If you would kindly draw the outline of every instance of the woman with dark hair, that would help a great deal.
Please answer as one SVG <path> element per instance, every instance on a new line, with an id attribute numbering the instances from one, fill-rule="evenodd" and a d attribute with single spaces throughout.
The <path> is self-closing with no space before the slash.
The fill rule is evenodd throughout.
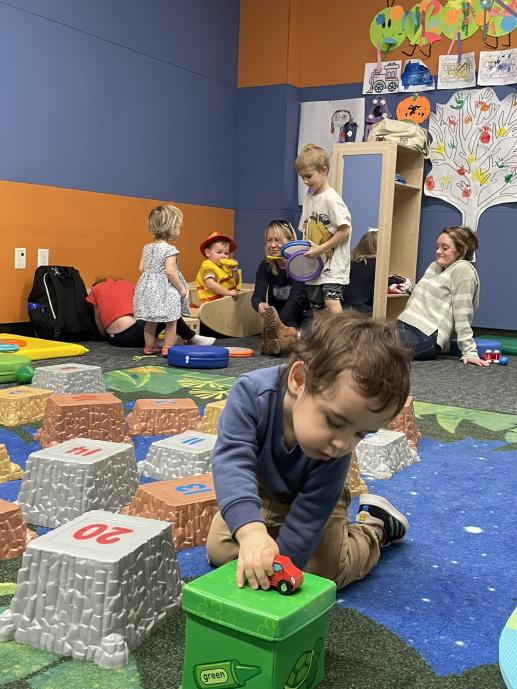
<path id="1" fill-rule="evenodd" d="M 363 235 L 351 253 L 350 270 L 350 281 L 344 292 L 342 303 L 344 308 L 352 308 L 366 314 L 371 315 L 373 310 L 373 304 L 375 277 L 378 230 L 370 227 Z"/>
<path id="2" fill-rule="evenodd" d="M 472 327 L 473 314 L 478 309 L 480 284 L 478 274 L 471 262 L 478 247 L 477 235 L 467 227 L 459 226 L 446 227 L 439 235 L 436 244 L 436 260 L 430 265 L 421 279 L 417 284 L 404 310 L 399 316 L 397 323 L 401 339 L 413 352 L 414 360 L 431 360 L 448 345 L 455 331 L 458 345 L 461 351 L 463 363 L 486 366 L 490 363 L 479 358 L 473 336 Z"/>
<path id="3" fill-rule="evenodd" d="M 291 278 L 285 270 L 286 261 L 281 257 L 281 249 L 285 243 L 296 240 L 296 236 L 292 226 L 287 220 L 272 220 L 265 230 L 265 257 L 259 265 L 256 274 L 254 291 L 251 302 L 254 309 L 262 316 L 264 322 L 262 354 L 280 355 L 288 351 L 297 335 L 297 328 L 301 325 L 305 311 L 309 308 L 306 285 Z"/>

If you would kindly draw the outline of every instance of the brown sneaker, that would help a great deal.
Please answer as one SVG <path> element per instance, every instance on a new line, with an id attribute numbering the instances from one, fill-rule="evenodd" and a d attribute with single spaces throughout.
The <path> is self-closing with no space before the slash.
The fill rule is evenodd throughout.
<path id="1" fill-rule="evenodd" d="M 270 355 L 279 356 L 288 352 L 295 342 L 297 336 L 297 332 L 295 328 L 283 325 L 275 308 L 269 306 L 262 316 L 263 320 L 263 339 L 261 353 Z"/>

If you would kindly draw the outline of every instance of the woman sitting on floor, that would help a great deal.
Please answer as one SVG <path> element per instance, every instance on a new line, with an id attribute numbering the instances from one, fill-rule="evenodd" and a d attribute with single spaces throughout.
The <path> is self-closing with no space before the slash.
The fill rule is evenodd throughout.
<path id="1" fill-rule="evenodd" d="M 281 355 L 289 350 L 297 335 L 297 328 L 301 325 L 305 312 L 309 307 L 306 285 L 290 278 L 285 269 L 286 262 L 281 257 L 280 251 L 283 245 L 296 239 L 294 229 L 287 220 L 272 220 L 265 231 L 265 250 L 266 256 L 259 265 L 256 274 L 254 291 L 251 302 L 253 307 L 264 319 L 262 354 Z"/>
<path id="2" fill-rule="evenodd" d="M 448 345 L 455 331 L 463 362 L 486 367 L 489 363 L 479 358 L 473 337 L 472 326 L 473 315 L 479 305 L 479 276 L 471 262 L 478 247 L 477 235 L 467 227 L 459 226 L 446 227 L 439 235 L 436 244 L 436 260 L 430 265 L 421 279 L 417 284 L 404 310 L 399 316 L 397 323 L 401 339 L 413 352 L 414 360 L 431 360 Z"/>
<path id="3" fill-rule="evenodd" d="M 145 321 L 135 319 L 133 315 L 133 296 L 136 285 L 126 280 L 108 277 L 96 279 L 86 300 L 93 305 L 96 323 L 100 333 L 112 346 L 140 348 L 144 346 L 144 329 Z M 198 345 L 211 345 L 215 342 L 215 338 L 198 335 L 180 318 L 177 322 L 177 335 L 189 344 Z"/>

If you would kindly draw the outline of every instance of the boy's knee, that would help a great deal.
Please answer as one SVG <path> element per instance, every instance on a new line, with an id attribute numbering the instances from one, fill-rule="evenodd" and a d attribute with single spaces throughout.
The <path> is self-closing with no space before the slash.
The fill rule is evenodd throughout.
<path id="1" fill-rule="evenodd" d="M 239 551 L 239 545 L 233 539 L 226 524 L 218 511 L 214 517 L 207 538 L 206 545 L 207 559 L 212 566 L 218 567 L 232 560 L 237 559 Z"/>

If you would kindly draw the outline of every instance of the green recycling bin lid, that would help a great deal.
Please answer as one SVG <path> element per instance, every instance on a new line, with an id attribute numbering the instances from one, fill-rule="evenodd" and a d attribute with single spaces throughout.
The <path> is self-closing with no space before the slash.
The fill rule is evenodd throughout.
<path id="1" fill-rule="evenodd" d="M 302 587 L 289 596 L 282 595 L 274 588 L 267 590 L 254 590 L 246 585 L 242 590 L 236 587 L 236 560 L 221 567 L 186 584 L 182 592 L 183 607 L 185 611 L 209 621 L 267 640 L 283 640 L 309 624 L 315 619 L 332 608 L 335 603 L 336 586 L 332 580 L 305 573 Z"/>

